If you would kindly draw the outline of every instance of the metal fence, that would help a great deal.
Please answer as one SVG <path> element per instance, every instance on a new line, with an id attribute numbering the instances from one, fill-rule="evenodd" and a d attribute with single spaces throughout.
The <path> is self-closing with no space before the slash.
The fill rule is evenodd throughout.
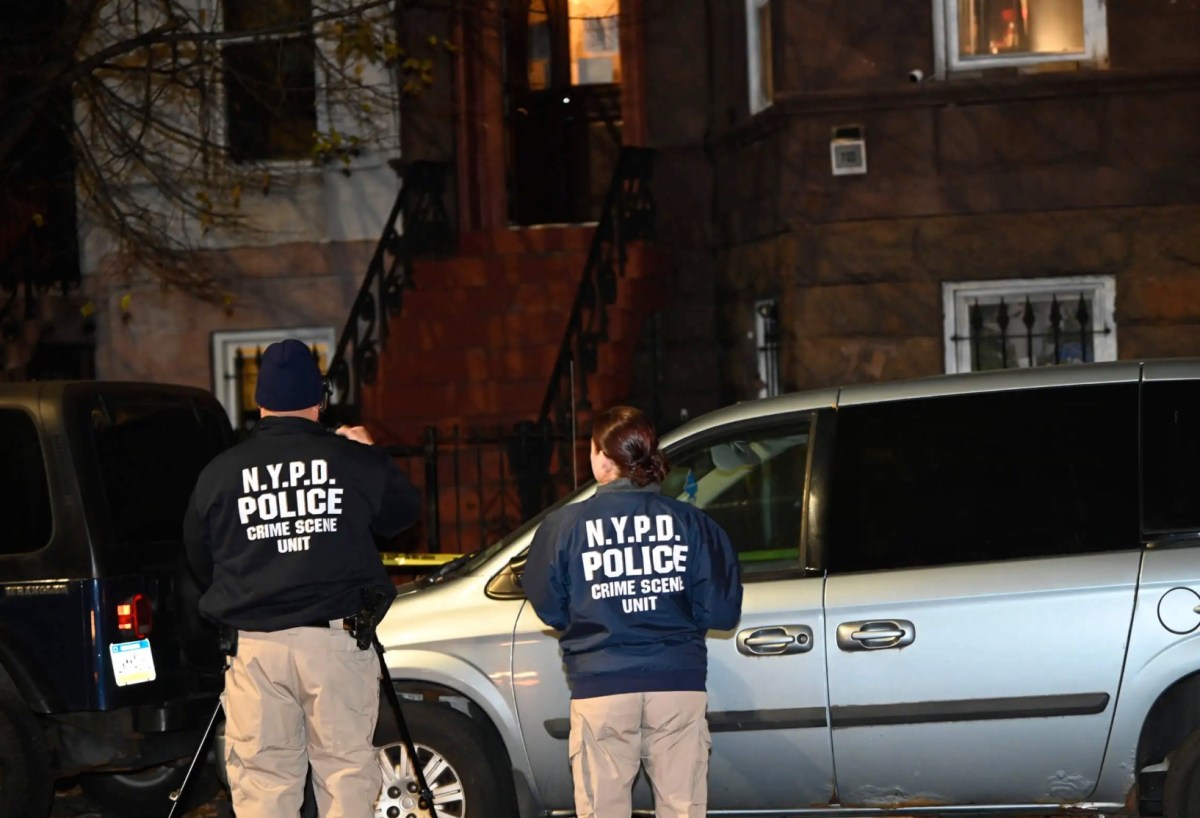
<path id="1" fill-rule="evenodd" d="M 426 428 L 423 441 L 412 445 L 395 445 L 387 447 L 422 493 L 426 507 L 422 522 L 395 550 L 466 553 L 493 543 L 556 500 L 557 490 L 548 477 L 558 442 L 548 429 L 531 423 L 521 423 L 512 428 Z"/>

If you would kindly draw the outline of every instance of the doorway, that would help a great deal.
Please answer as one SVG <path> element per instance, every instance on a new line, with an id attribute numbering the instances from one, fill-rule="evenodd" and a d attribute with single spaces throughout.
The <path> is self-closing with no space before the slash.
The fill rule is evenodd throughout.
<path id="1" fill-rule="evenodd" d="M 508 218 L 512 224 L 525 225 L 589 222 L 597 220 L 622 142 L 620 21 L 620 0 L 511 0 L 508 9 L 506 33 L 506 94 Z"/>

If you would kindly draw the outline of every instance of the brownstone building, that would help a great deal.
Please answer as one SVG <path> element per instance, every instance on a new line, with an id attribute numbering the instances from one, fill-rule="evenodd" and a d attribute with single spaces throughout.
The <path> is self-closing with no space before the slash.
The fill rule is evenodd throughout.
<path id="1" fill-rule="evenodd" d="M 707 0 L 479 0 L 408 14 L 410 37 L 447 36 L 460 46 L 454 81 L 417 99 L 404 116 L 405 157 L 447 161 L 452 215 L 461 235 L 504 235 L 513 247 L 538 248 L 572 227 L 548 225 L 589 221 L 620 143 L 653 148 L 654 246 L 670 260 L 663 308 L 639 318 L 640 353 L 623 356 L 621 365 L 635 365 L 632 399 L 656 405 L 665 422 L 765 392 L 1003 366 L 1194 354 L 1200 351 L 1200 4 L 1195 0 Z"/>
<path id="2" fill-rule="evenodd" d="M 664 428 L 718 406 L 776 391 L 997 367 L 1198 354 L 1200 336 L 1200 0 L 427 0 L 397 5 L 408 57 L 370 69 L 404 99 L 398 130 L 387 112 L 388 137 L 343 168 L 291 156 L 289 173 L 247 200 L 268 228 L 259 243 L 206 239 L 205 259 L 238 285 L 236 300 L 198 306 L 152 279 L 101 275 L 114 261 L 92 238 L 82 242 L 84 288 L 95 306 L 96 374 L 212 385 L 239 423 L 249 417 L 253 349 L 283 335 L 302 335 L 333 368 L 338 397 L 386 443 L 413 453 L 410 468 L 430 499 L 422 546 L 463 552 L 506 531 L 550 498 L 539 472 L 553 471 L 556 491 L 587 478 L 587 458 L 567 441 L 586 435 L 590 409 L 625 400 L 649 409 Z M 299 118 L 285 118 L 300 142 L 330 112 L 310 93 Z M 217 120 L 270 130 L 272 119 L 262 112 L 239 120 L 233 105 L 212 108 Z M 549 428 L 558 444 L 551 452 L 531 441 Z M 276 169 L 282 160 L 267 140 L 260 158 Z"/>

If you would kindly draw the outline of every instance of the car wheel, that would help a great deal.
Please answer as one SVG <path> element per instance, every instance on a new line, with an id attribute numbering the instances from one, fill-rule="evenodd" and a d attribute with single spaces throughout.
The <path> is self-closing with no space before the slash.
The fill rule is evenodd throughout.
<path id="1" fill-rule="evenodd" d="M 447 706 L 416 702 L 401 701 L 401 709 L 415 747 L 419 763 L 433 795 L 434 807 L 438 818 L 505 818 L 511 814 L 511 800 L 506 797 L 499 770 L 489 761 L 488 742 L 480 727 L 470 718 Z M 429 818 L 430 811 L 418 808 L 418 785 L 413 765 L 403 743 L 391 743 L 380 748 L 379 757 L 384 779 L 375 814 L 379 818 L 395 815 Z"/>
<path id="2" fill-rule="evenodd" d="M 1165 818 L 1191 818 L 1200 814 L 1200 731 L 1195 731 L 1178 748 L 1169 755 L 1169 764 L 1163 791 L 1163 811 Z"/>
<path id="3" fill-rule="evenodd" d="M 181 786 L 186 775 L 190 759 L 183 759 L 178 762 L 154 766 L 135 771 L 123 772 L 94 773 L 80 776 L 79 783 L 85 794 L 98 805 L 117 814 L 131 818 L 154 817 L 166 814 L 171 808 L 171 794 Z M 216 793 L 218 783 L 206 764 L 194 772 L 195 780 L 189 783 L 185 803 L 180 806 L 179 814 L 208 800 Z"/>
<path id="4" fill-rule="evenodd" d="M 49 813 L 53 792 L 49 755 L 43 733 L 36 719 L 19 700 L 0 696 L 0 818 L 43 818 Z"/>

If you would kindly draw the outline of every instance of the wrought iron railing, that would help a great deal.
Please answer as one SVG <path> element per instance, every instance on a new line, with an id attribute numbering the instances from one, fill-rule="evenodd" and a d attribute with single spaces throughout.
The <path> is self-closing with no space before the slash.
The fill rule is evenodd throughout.
<path id="1" fill-rule="evenodd" d="M 651 192 L 652 150 L 626 147 L 622 150 L 589 251 L 560 349 L 536 422 L 524 421 L 509 429 L 440 430 L 429 426 L 421 443 L 388 447 L 423 491 L 426 509 L 421 526 L 400 549 L 463 553 L 485 546 L 544 508 L 569 481 L 573 451 L 580 434 L 589 433 L 577 425 L 580 410 L 590 410 L 588 375 L 596 373 L 599 348 L 608 339 L 609 307 L 615 304 L 619 281 L 625 274 L 628 242 L 652 237 L 655 206 Z M 389 317 L 399 311 L 405 289 L 411 285 L 411 261 L 418 253 L 448 250 L 452 238 L 441 199 L 446 167 L 420 162 L 407 169 L 402 186 L 328 370 L 335 390 L 333 417 L 343 422 L 358 419 L 362 387 L 374 381 Z M 395 224 L 403 216 L 404 233 Z"/>
<path id="2" fill-rule="evenodd" d="M 468 553 L 496 541 L 542 509 L 541 490 L 549 466 L 544 455 L 552 449 L 544 433 L 527 423 L 511 428 L 455 427 L 445 430 L 427 426 L 421 444 L 388 446 L 389 450 L 421 490 L 426 504 L 420 530 L 414 533 L 415 541 L 400 545 L 402 550 L 426 550 L 430 553 Z"/>
<path id="3" fill-rule="evenodd" d="M 330 416 L 343 421 L 360 420 L 362 387 L 373 383 L 378 373 L 379 355 L 388 335 L 388 319 L 400 313 L 404 290 L 412 286 L 412 259 L 418 256 L 450 251 L 453 239 L 452 230 L 443 199 L 448 165 L 443 162 L 420 161 L 407 164 L 397 164 L 396 169 L 401 178 L 401 186 L 326 372 L 335 391 L 330 402 Z"/>
<path id="4" fill-rule="evenodd" d="M 654 153 L 651 149 L 627 146 L 622 149 L 589 250 L 570 316 L 540 409 L 537 426 L 558 443 L 557 473 L 548 475 L 546 488 L 552 500 L 556 486 L 573 485 L 578 481 L 574 469 L 574 449 L 578 440 L 587 435 L 586 414 L 592 410 L 589 379 L 597 370 L 599 348 L 608 339 L 609 309 L 616 301 L 619 281 L 625 274 L 628 242 L 652 238 L 655 218 L 655 206 L 651 188 Z"/>

